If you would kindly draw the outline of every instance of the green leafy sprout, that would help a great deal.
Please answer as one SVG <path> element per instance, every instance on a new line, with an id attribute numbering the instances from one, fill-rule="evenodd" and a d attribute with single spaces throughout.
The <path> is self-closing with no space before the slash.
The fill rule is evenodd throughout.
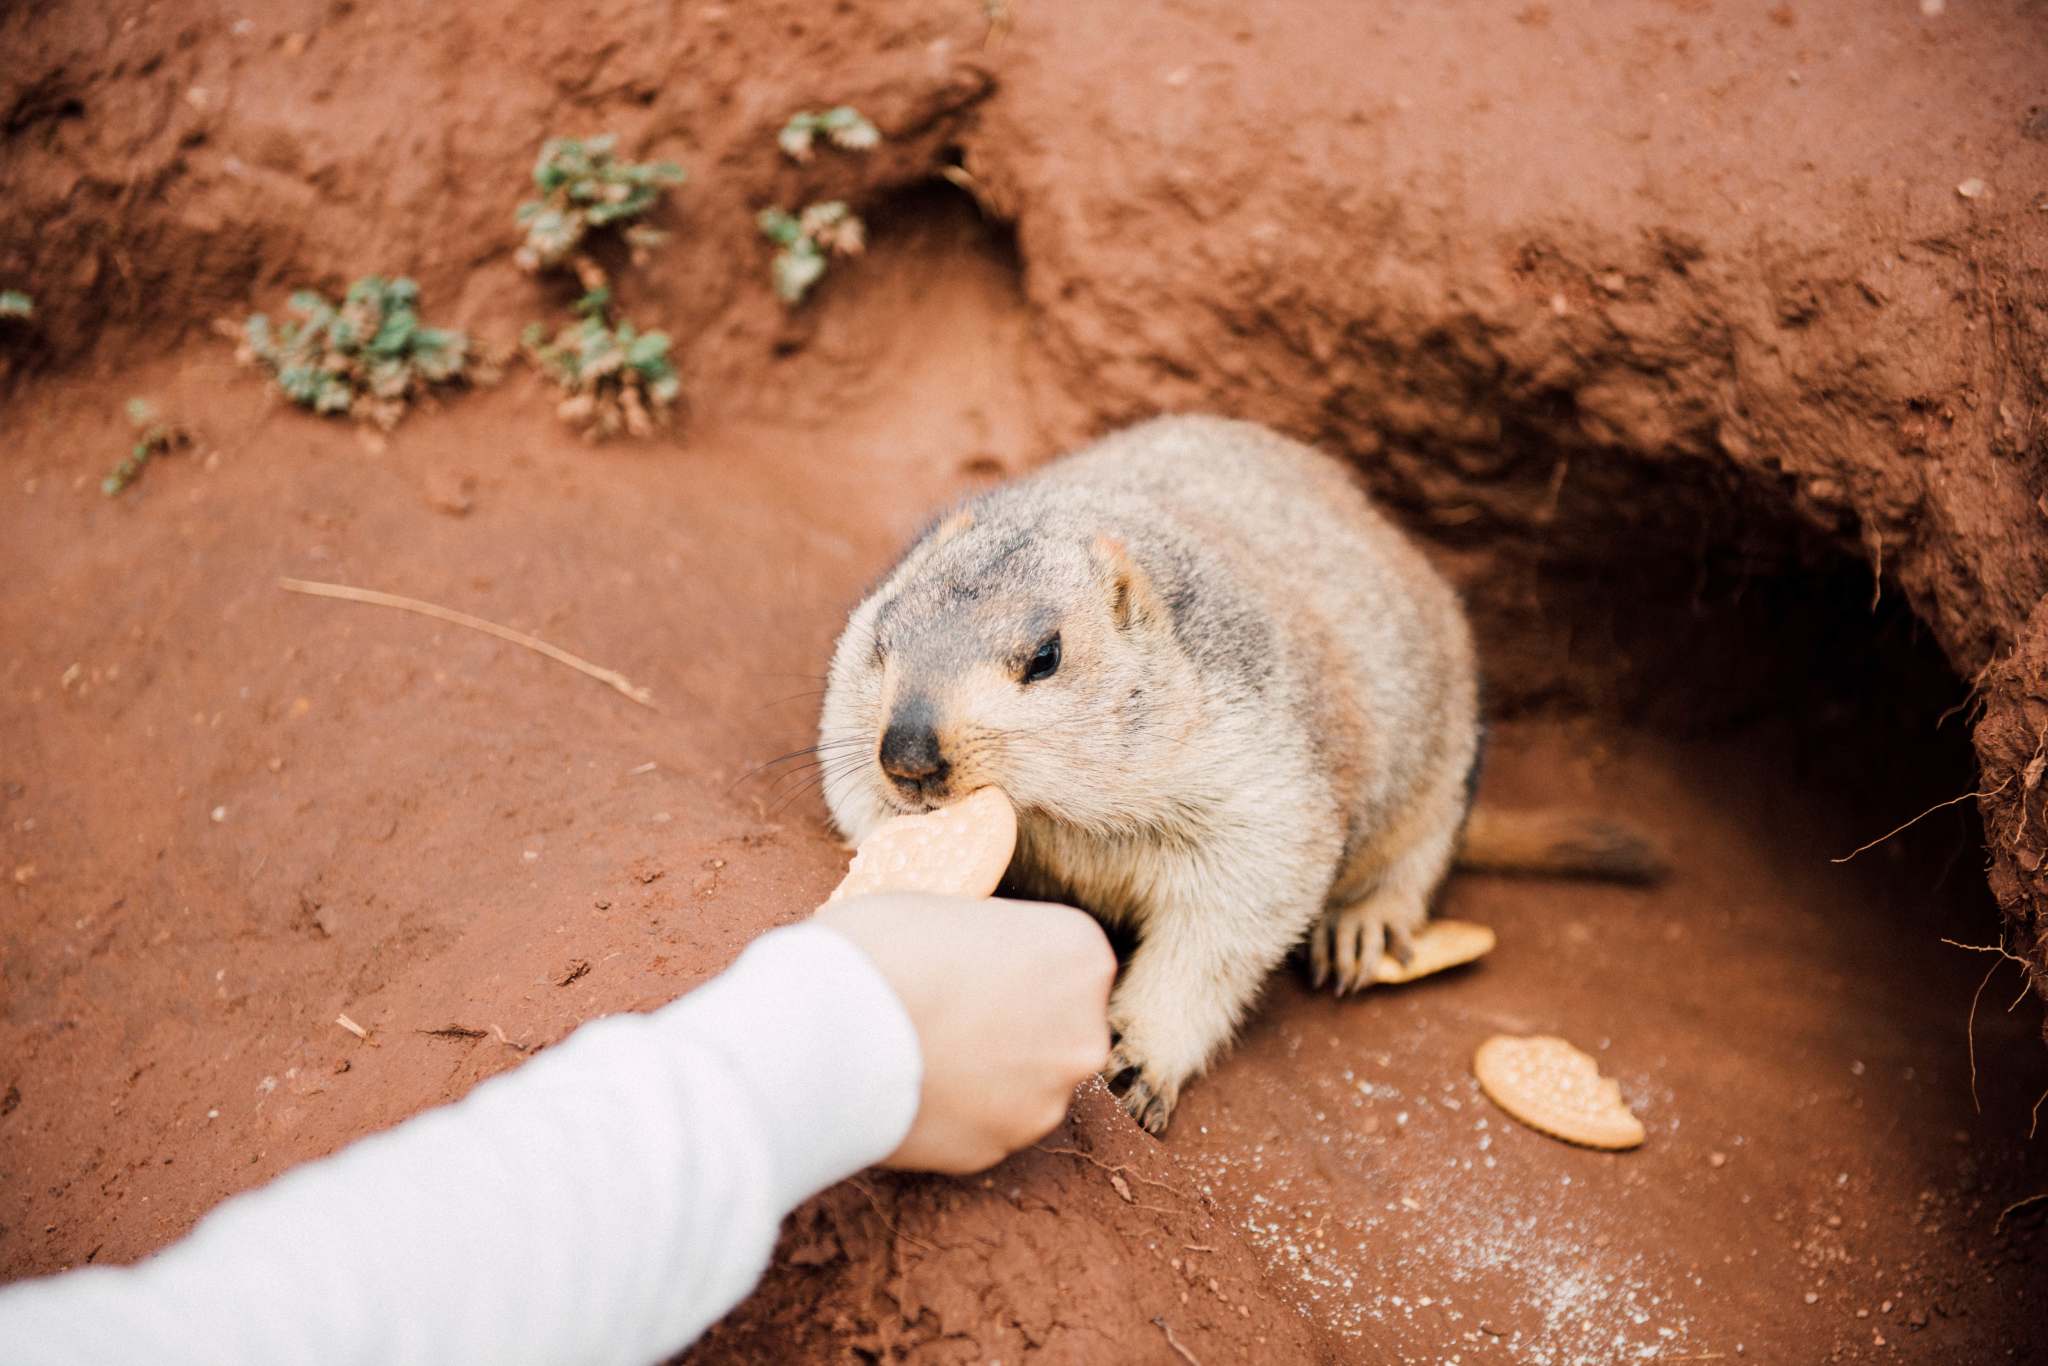
<path id="1" fill-rule="evenodd" d="M 417 287 L 411 279 L 365 276 L 350 287 L 338 308 L 314 290 L 293 293 L 288 306 L 302 321 L 287 322 L 273 330 L 266 314 L 248 318 L 237 360 L 266 367 L 285 396 L 323 415 L 345 413 L 389 432 L 403 416 L 409 403 L 432 386 L 462 379 L 470 359 L 470 339 L 463 331 L 422 326 L 416 309 Z"/>
<path id="2" fill-rule="evenodd" d="M 180 424 L 165 420 L 143 397 L 130 398 L 126 406 L 127 416 L 137 432 L 137 440 L 129 456 L 120 461 L 101 484 L 102 494 L 111 497 L 119 494 L 138 478 L 154 455 L 166 453 L 190 440 Z"/>
<path id="3" fill-rule="evenodd" d="M 591 229 L 621 227 L 638 264 L 647 249 L 663 241 L 663 234 L 643 226 L 628 226 L 655 206 L 663 187 L 685 183 L 688 172 L 673 162 L 632 163 L 613 158 L 615 135 L 607 134 L 589 139 L 557 138 L 545 142 L 532 175 L 542 197 L 522 204 L 516 212 L 515 221 L 527 231 L 525 241 L 515 254 L 515 263 L 531 273 L 570 261 Z"/>
<path id="4" fill-rule="evenodd" d="M 20 291 L 9 289 L 0 291 L 0 318 L 28 318 L 33 315 L 34 303 L 30 296 Z"/>
<path id="5" fill-rule="evenodd" d="M 793 116 L 778 134 L 777 143 L 791 159 L 799 163 L 808 163 L 812 158 L 815 138 L 822 133 L 834 145 L 846 150 L 868 151 L 880 144 L 880 135 L 876 127 L 851 106 L 839 106 L 820 113 L 800 112 Z"/>
<path id="6" fill-rule="evenodd" d="M 522 343 L 536 364 L 566 395 L 557 408 L 558 416 L 571 425 L 581 427 L 586 439 L 595 442 L 624 431 L 636 437 L 650 436 L 657 425 L 665 422 L 680 391 L 680 381 L 669 358 L 670 339 L 663 331 L 638 332 L 628 319 L 610 323 L 610 290 L 602 288 L 587 293 L 574 307 L 582 320 L 563 329 L 549 342 L 542 323 L 532 323 L 522 333 Z"/>
<path id="7" fill-rule="evenodd" d="M 861 219 L 851 213 L 842 200 L 810 205 L 794 215 L 777 205 L 762 209 L 756 218 L 764 235 L 782 248 L 772 260 L 771 273 L 776 294 L 791 308 L 801 303 L 811 287 L 825 274 L 831 255 L 858 257 L 865 249 L 865 227 Z"/>

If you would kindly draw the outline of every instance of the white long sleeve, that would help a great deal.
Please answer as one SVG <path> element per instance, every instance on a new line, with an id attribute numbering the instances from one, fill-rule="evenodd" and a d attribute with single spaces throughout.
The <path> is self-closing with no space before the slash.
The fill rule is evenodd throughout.
<path id="1" fill-rule="evenodd" d="M 658 1012 L 593 1021 L 515 1072 L 484 1083 L 460 1102 L 425 1113 L 221 1205 L 179 1243 L 134 1267 L 91 1267 L 0 1289 L 0 1363 L 216 1363 L 224 1366 L 569 1363 L 645 1366 L 684 1346 L 746 1294 L 768 1262 L 781 1217 L 810 1194 L 884 1157 L 902 1142 L 917 1112 L 922 1059 L 913 1025 L 883 975 L 848 938 L 820 925 L 799 925 L 762 937 L 725 974 Z"/>

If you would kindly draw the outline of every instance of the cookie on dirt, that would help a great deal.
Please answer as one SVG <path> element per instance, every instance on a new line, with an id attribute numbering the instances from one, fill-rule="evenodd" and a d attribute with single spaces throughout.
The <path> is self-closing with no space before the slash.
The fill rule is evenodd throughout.
<path id="1" fill-rule="evenodd" d="M 1015 810 L 1005 792 L 990 785 L 953 804 L 921 815 L 895 817 L 881 824 L 861 843 L 843 880 L 827 899 L 827 904 L 869 892 L 906 891 L 986 897 L 994 893 L 1014 853 L 1017 833 Z"/>
<path id="2" fill-rule="evenodd" d="M 1485 955 L 1496 945 L 1496 935 L 1490 928 L 1469 922 L 1450 920 L 1432 920 L 1411 936 L 1409 961 L 1404 965 L 1390 953 L 1383 953 L 1372 980 L 1380 983 L 1403 983 L 1471 962 Z"/>
<path id="3" fill-rule="evenodd" d="M 1475 1055 L 1472 1068 L 1485 1093 L 1510 1116 L 1546 1134 L 1587 1147 L 1612 1150 L 1631 1148 L 1644 1142 L 1646 1129 L 1623 1101 L 1617 1081 L 1601 1076 L 1595 1059 L 1562 1039 L 1551 1036 L 1513 1037 L 1498 1034 L 1482 1043 Z"/>

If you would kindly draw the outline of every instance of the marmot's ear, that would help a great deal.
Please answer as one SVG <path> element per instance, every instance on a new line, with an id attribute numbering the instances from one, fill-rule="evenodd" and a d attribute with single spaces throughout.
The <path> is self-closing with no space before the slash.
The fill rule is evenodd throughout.
<path id="1" fill-rule="evenodd" d="M 917 540 L 892 572 L 886 583 L 891 584 L 903 581 L 941 546 L 972 528 L 975 523 L 975 515 L 971 506 L 960 509 L 936 523 Z"/>
<path id="2" fill-rule="evenodd" d="M 1090 548 L 1090 554 L 1105 592 L 1112 617 L 1118 629 L 1127 629 L 1134 621 L 1157 620 L 1160 616 L 1160 605 L 1149 577 L 1130 555 L 1124 543 L 1107 532 L 1096 537 Z"/>
<path id="3" fill-rule="evenodd" d="M 962 508 L 939 523 L 926 539 L 926 549 L 935 549 L 972 528 L 975 522 L 975 515 L 972 508 Z"/>

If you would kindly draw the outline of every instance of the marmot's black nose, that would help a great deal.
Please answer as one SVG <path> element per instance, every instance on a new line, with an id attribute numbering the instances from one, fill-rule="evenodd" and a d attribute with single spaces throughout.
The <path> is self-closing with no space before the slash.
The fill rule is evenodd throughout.
<path id="1" fill-rule="evenodd" d="M 944 777 L 951 766 L 943 758 L 939 741 L 931 721 L 929 708 L 921 703 L 911 703 L 898 708 L 882 738 L 879 757 L 882 768 L 893 778 L 903 782 L 917 784 Z"/>

